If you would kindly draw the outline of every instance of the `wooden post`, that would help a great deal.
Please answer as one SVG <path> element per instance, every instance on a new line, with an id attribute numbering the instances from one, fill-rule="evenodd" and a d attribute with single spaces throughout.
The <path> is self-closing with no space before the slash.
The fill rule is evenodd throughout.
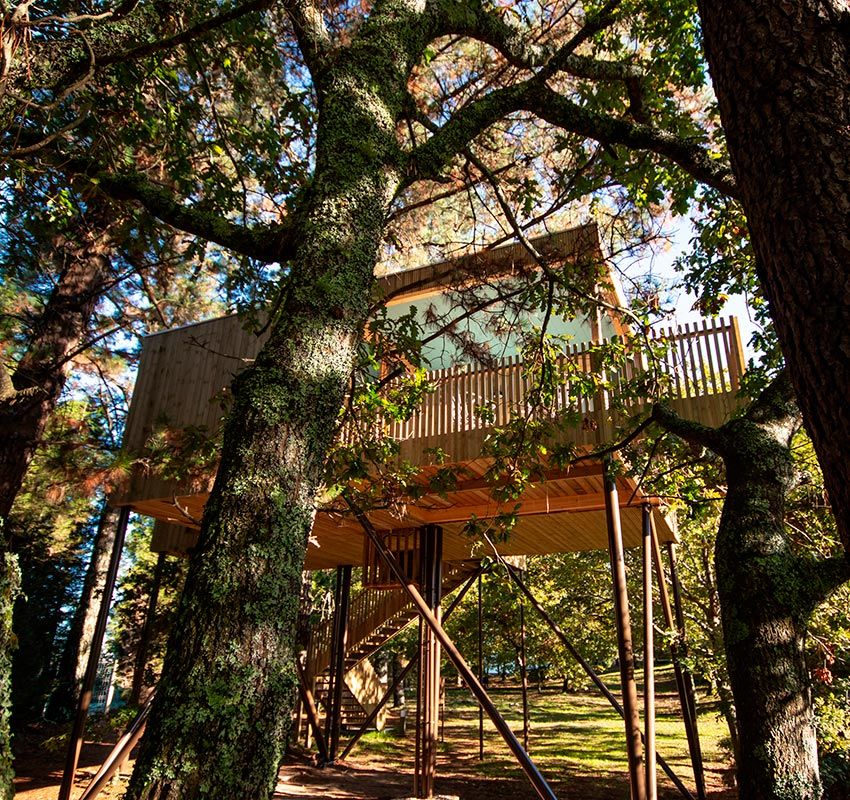
<path id="1" fill-rule="evenodd" d="M 609 549 L 614 599 L 615 619 L 622 690 L 631 793 L 632 800 L 645 800 L 645 781 L 643 773 L 640 722 L 638 712 L 637 693 L 634 676 L 634 656 L 630 620 L 618 495 L 611 459 L 607 456 L 603 465 L 603 474 Z"/>
<path id="2" fill-rule="evenodd" d="M 122 765 L 128 758 L 130 753 L 140 739 L 144 732 L 152 701 L 152 697 L 140 711 L 130 726 L 119 739 L 78 800 L 92 800 L 101 792 L 112 777 L 120 771 Z"/>
<path id="3" fill-rule="evenodd" d="M 346 496 L 346 501 L 363 529 L 374 545 L 396 580 L 400 583 L 418 611 L 420 617 L 433 632 L 450 659 L 476 698 L 484 707 L 489 717 L 520 765 L 541 800 L 558 800 L 548 783 L 524 750 L 509 726 L 493 704 L 486 691 L 427 604 L 418 590 L 404 574 L 397 561 L 388 550 L 366 515 Z"/>
<path id="4" fill-rule="evenodd" d="M 522 696 L 523 730 L 523 746 L 526 752 L 530 752 L 529 745 L 529 720 L 528 697 L 528 683 L 526 653 L 526 635 L 524 601 L 522 595 L 520 597 L 520 634 L 521 638 L 520 645 Z"/>
<path id="5" fill-rule="evenodd" d="M 328 759 L 330 763 L 334 763 L 339 744 L 340 735 L 345 666 L 345 659 L 348 625 L 348 613 L 350 594 L 352 569 L 351 565 L 338 566 L 337 575 L 339 604 L 336 610 L 336 618 L 334 652 L 333 683 L 333 692 L 330 711 L 331 722 L 328 749 Z"/>
<path id="6" fill-rule="evenodd" d="M 379 702 L 370 713 L 346 745 L 339 759 L 344 760 L 363 734 L 377 717 L 383 707 L 401 684 L 414 666 L 418 664 L 419 657 L 417 653 L 398 673 Z M 449 606 L 444 616 L 444 620 L 447 620 L 453 611 L 467 593 L 482 571 L 480 567 L 477 571 L 460 590 Z"/>
<path id="7" fill-rule="evenodd" d="M 484 682 L 483 669 L 483 651 L 482 630 L 483 610 L 482 587 L 482 577 L 479 573 L 478 579 L 477 592 L 477 612 L 478 654 L 477 673 L 480 681 Z M 483 706 L 479 704 L 478 712 L 479 720 L 479 760 L 483 760 L 484 756 L 484 711 Z"/>
<path id="8" fill-rule="evenodd" d="M 647 502 L 642 509 L 643 604 L 644 650 L 644 724 L 646 792 L 647 800 L 657 800 L 656 747 L 655 716 L 654 634 L 653 627 L 652 562 L 652 525 L 651 521 L 652 507 Z"/>
<path id="9" fill-rule="evenodd" d="M 419 688 L 420 696 L 421 720 L 418 728 L 420 739 L 418 750 L 420 761 L 417 784 L 415 788 L 417 798 L 429 798 L 433 796 L 436 767 L 436 755 L 439 726 L 440 672 L 440 644 L 431 628 L 426 626 L 422 628 L 419 672 L 421 679 Z M 426 526 L 420 532 L 420 583 L 424 600 L 438 622 L 441 618 L 442 552 L 442 529 L 436 526 Z"/>
<path id="10" fill-rule="evenodd" d="M 114 590 L 131 509 L 125 506 L 120 509 L 115 538 L 106 577 L 94 633 L 92 639 L 86 671 L 81 689 L 77 712 L 71 734 L 62 781 L 58 797 L 59 800 L 70 800 L 72 790 L 85 730 L 85 726 L 107 626 L 112 597 Z"/>
<path id="11" fill-rule="evenodd" d="M 703 800 L 706 796 L 705 780 L 700 741 L 698 731 L 698 720 L 693 679 L 689 669 L 682 667 L 682 680 L 688 715 L 691 721 L 692 734 L 691 754 L 698 796 L 699 800 Z M 685 623 L 682 605 L 681 588 L 678 578 L 676 563 L 675 545 L 671 542 L 667 544 L 667 548 L 670 565 L 670 572 L 677 633 L 678 637 L 680 656 L 684 657 L 686 653 Z"/>

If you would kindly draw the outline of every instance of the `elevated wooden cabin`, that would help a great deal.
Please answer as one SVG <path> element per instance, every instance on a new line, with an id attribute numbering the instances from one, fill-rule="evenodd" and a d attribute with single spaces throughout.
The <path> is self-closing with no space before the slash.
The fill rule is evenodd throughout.
<path id="1" fill-rule="evenodd" d="M 516 345 L 509 336 L 499 342 L 492 368 L 464 362 L 451 347 L 427 352 L 436 389 L 408 421 L 390 424 L 390 433 L 401 442 L 401 456 L 422 464 L 423 481 L 435 470 L 428 453 L 439 447 L 464 469 L 462 478 L 446 498 L 431 494 L 407 506 L 403 520 L 381 511 L 369 515 L 380 531 L 436 524 L 444 529 L 444 561 L 459 561 L 475 555 L 473 543 L 460 532 L 472 515 L 484 520 L 504 510 L 492 498 L 482 477 L 490 464 L 480 456 L 484 439 L 523 405 L 529 386 Z M 157 427 L 213 432 L 220 426 L 232 377 L 256 356 L 265 339 L 245 330 L 239 317 L 229 316 L 155 334 L 144 339 L 138 376 L 126 425 L 124 448 L 140 453 Z M 606 546 L 601 466 L 598 462 L 555 470 L 521 498 L 520 521 L 510 539 L 497 546 L 504 555 L 534 554 L 602 548 Z M 656 330 L 651 336 L 667 343 L 662 369 L 671 375 L 675 406 L 684 415 L 707 424 L 721 424 L 734 408 L 744 363 L 737 323 L 730 319 Z M 516 243 L 476 255 L 387 275 L 380 279 L 390 316 L 447 304 L 447 286 L 475 280 L 503 278 L 535 268 L 525 248 Z M 169 480 L 139 467 L 113 501 L 160 521 L 152 545 L 155 550 L 183 554 L 193 545 L 210 487 L 210 478 Z M 364 545 L 361 527 L 346 515 L 319 510 L 305 564 L 310 569 L 363 564 Z M 575 443 L 588 449 L 611 440 L 618 422 L 608 392 L 576 402 L 564 384 L 557 400 L 558 409 L 576 408 L 583 422 L 575 431 Z M 623 322 L 610 310 L 588 319 L 552 321 L 555 331 L 573 336 L 567 357 L 588 364 L 587 349 L 590 344 L 623 333 Z M 535 240 L 536 247 L 554 258 L 579 262 L 602 261 L 596 228 L 591 224 Z M 634 546 L 640 543 L 640 508 L 647 500 L 629 477 L 618 477 L 625 545 Z M 486 335 L 486 314 L 500 312 L 497 307 L 470 317 L 465 323 L 477 335 Z M 656 520 L 661 542 L 674 540 L 674 533 L 660 514 Z M 603 288 L 610 306 L 623 304 L 613 283 Z M 474 413 L 477 406 L 488 406 L 494 418 L 485 422 Z M 618 380 L 644 368 L 639 355 Z"/>
<path id="2" fill-rule="evenodd" d="M 481 454 L 485 439 L 519 412 L 526 413 L 529 382 L 514 338 L 508 333 L 491 349 L 491 366 L 469 363 L 451 343 L 424 351 L 436 389 L 408 421 L 386 423 L 388 433 L 400 443 L 401 456 L 420 466 L 423 485 L 436 469 L 431 453 L 441 449 L 460 470 L 457 485 L 443 494 L 430 493 L 406 505 L 401 515 L 376 510 L 360 521 L 333 508 L 319 508 L 306 557 L 307 570 L 338 567 L 335 619 L 315 630 L 301 671 L 302 705 L 327 761 L 336 759 L 342 724 L 360 726 L 341 755 L 343 759 L 368 725 L 382 725 L 384 704 L 393 691 L 382 686 L 367 658 L 405 626 L 420 619 L 419 692 L 414 790 L 417 797 L 433 796 L 442 646 L 513 751 L 541 798 L 555 797 L 440 626 L 440 598 L 460 586 L 460 594 L 472 587 L 487 549 L 462 533 L 467 522 L 515 509 L 495 502 L 484 477 L 490 463 Z M 613 492 L 598 460 L 588 459 L 569 468 L 553 468 L 520 498 L 519 520 L 508 540 L 486 543 L 504 557 L 596 549 L 610 549 L 629 761 L 633 792 L 642 780 L 636 694 L 622 548 L 643 544 L 645 649 L 652 654 L 652 560 L 661 574 L 660 545 L 676 539 L 655 498 L 645 496 L 632 479 L 620 474 Z M 124 437 L 125 449 L 142 455 L 152 434 L 164 426 L 202 439 L 219 429 L 231 379 L 257 355 L 265 340 L 246 331 L 237 317 L 231 315 L 146 337 Z M 650 334 L 661 345 L 660 368 L 670 379 L 673 406 L 685 417 L 719 426 L 735 408 L 744 363 L 737 323 L 732 319 L 658 329 Z M 380 277 L 389 316 L 449 310 L 452 287 L 475 281 L 502 281 L 536 268 L 524 247 L 512 244 L 492 251 Z M 186 554 L 194 546 L 211 483 L 209 470 L 175 480 L 146 470 L 141 463 L 111 503 L 157 519 L 151 548 L 162 553 Z M 613 440 L 621 420 L 613 399 L 621 382 L 644 372 L 643 356 L 637 354 L 593 396 L 579 399 L 568 383 L 559 387 L 555 411 L 578 412 L 570 440 L 588 452 Z M 583 319 L 551 319 L 553 331 L 573 337 L 562 357 L 590 371 L 590 348 L 602 340 L 628 332 L 615 311 L 604 311 Z M 535 240 L 535 248 L 557 260 L 574 262 L 578 267 L 603 263 L 596 227 L 589 225 Z M 699 797 L 704 796 L 693 702 L 683 677 L 679 687 Z M 502 314 L 499 304 L 463 318 L 469 334 L 488 337 L 487 314 Z M 613 276 L 600 290 L 610 309 L 624 305 Z M 363 566 L 364 590 L 350 599 L 351 566 Z M 314 698 L 326 714 L 325 746 Z M 633 399 L 627 409 L 628 418 L 641 411 L 642 403 Z M 652 686 L 651 657 L 645 660 L 645 685 Z M 654 719 L 654 700 L 645 697 L 647 720 Z M 525 587 L 525 593 L 543 616 L 547 614 Z M 650 743 L 646 758 L 654 760 L 654 744 Z M 667 625 L 674 624 L 666 601 Z"/>

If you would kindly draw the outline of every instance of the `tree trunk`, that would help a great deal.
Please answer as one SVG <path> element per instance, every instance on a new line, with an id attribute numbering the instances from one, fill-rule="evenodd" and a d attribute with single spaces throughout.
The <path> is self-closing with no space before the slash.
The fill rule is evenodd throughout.
<path id="1" fill-rule="evenodd" d="M 790 446 L 801 420 L 786 373 L 771 384 L 742 416 L 716 430 L 682 420 L 664 407 L 656 407 L 655 418 L 668 430 L 721 455 L 726 467 L 727 490 L 715 547 L 715 565 L 728 671 L 735 705 L 738 734 L 738 783 L 740 800 L 819 800 L 821 795 L 814 710 L 804 645 L 809 617 L 818 604 L 850 576 L 850 565 L 844 557 L 814 561 L 795 554 L 785 529 L 785 498 L 796 477 Z"/>
<path id="2" fill-rule="evenodd" d="M 820 461 L 845 550 L 850 551 L 850 463 L 845 454 L 850 435 L 850 327 L 847 267 L 850 261 L 850 16 L 845 0 L 699 0 L 707 56 L 732 161 L 757 257 L 757 266 L 808 430 Z"/>
<path id="3" fill-rule="evenodd" d="M 139 705 L 145 682 L 145 673 L 149 659 L 149 653 L 154 627 L 155 618 L 165 562 L 166 553 L 160 552 L 156 565 L 136 654 L 134 661 L 133 676 L 129 701 L 130 705 Z"/>
<path id="4" fill-rule="evenodd" d="M 818 800 L 820 792 L 814 709 L 803 645 L 810 610 L 793 588 L 800 580 L 797 561 L 784 529 L 784 499 L 793 475 L 790 451 L 761 429 L 748 423 L 728 431 L 727 478 L 728 488 L 717 538 L 715 557 L 727 663 L 734 699 L 738 732 L 737 774 L 740 800 Z"/>
<path id="5" fill-rule="evenodd" d="M 103 589 L 117 526 L 118 512 L 106 506 L 101 515 L 93 542 L 90 560 L 86 573 L 80 598 L 63 651 L 59 672 L 59 683 L 49 702 L 47 716 L 52 719 L 66 719 L 71 717 L 74 713 L 86 668 L 99 608 L 103 600 Z"/>
<path id="6" fill-rule="evenodd" d="M 237 377 L 233 387 L 234 404 L 225 428 L 221 464 L 204 515 L 199 544 L 194 552 L 150 719 L 127 797 L 133 800 L 235 800 L 268 798 L 273 788 L 292 709 L 297 678 L 293 664 L 303 561 L 315 510 L 313 505 L 350 377 L 356 348 L 367 316 L 386 214 L 401 181 L 395 126 L 401 113 L 407 76 L 418 55 L 405 49 L 416 45 L 416 27 L 403 18 L 405 10 L 390 4 L 391 20 L 381 19 L 378 10 L 362 27 L 355 42 L 327 67 L 320 80 L 320 121 L 315 172 L 308 197 L 299 209 L 300 238 L 287 280 L 285 297 L 268 341 L 252 366 Z"/>
<path id="7" fill-rule="evenodd" d="M 10 377 L 0 364 L 0 493 L 0 518 L 7 518 L 25 477 L 27 469 L 66 381 L 70 357 L 83 341 L 98 301 L 111 277 L 111 248 L 103 230 L 83 230 L 79 231 L 81 242 L 54 242 L 52 255 L 62 266 L 57 283 L 41 315 L 34 324 L 26 351 Z"/>

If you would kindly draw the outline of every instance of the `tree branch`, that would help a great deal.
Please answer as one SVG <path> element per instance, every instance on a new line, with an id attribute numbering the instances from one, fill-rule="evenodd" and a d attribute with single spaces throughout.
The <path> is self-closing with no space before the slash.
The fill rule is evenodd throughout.
<path id="1" fill-rule="evenodd" d="M 296 239 L 295 227 L 291 224 L 259 225 L 248 227 L 235 224 L 214 211 L 205 211 L 183 203 L 168 190 L 152 182 L 140 172 L 113 174 L 81 159 L 72 159 L 63 162 L 63 167 L 80 176 L 85 176 L 103 192 L 114 199 L 137 202 L 156 218 L 178 229 L 227 248 L 237 253 L 268 263 L 285 261 L 293 255 Z"/>
<path id="2" fill-rule="evenodd" d="M 800 590 L 809 613 L 824 601 L 845 582 L 850 581 L 850 556 L 842 554 L 824 559 L 800 558 L 798 564 L 800 579 Z"/>
<path id="3" fill-rule="evenodd" d="M 305 61 L 317 86 L 321 85 L 322 69 L 326 64 L 332 47 L 330 35 L 325 23 L 320 7 L 312 0 L 287 0 L 283 6 L 292 24 L 296 39 Z"/>
<path id="4" fill-rule="evenodd" d="M 436 178 L 455 156 L 463 152 L 470 141 L 508 114 L 527 110 L 542 119 L 567 131 L 593 139 L 605 145 L 622 144 L 632 149 L 649 151 L 668 159 L 702 182 L 732 197 L 737 197 L 738 189 L 732 172 L 726 165 L 714 159 L 698 142 L 685 140 L 665 130 L 592 111 L 573 102 L 551 89 L 538 76 L 519 84 L 493 91 L 480 100 L 472 102 L 459 111 L 424 143 L 413 150 L 410 157 L 413 177 Z"/>
<path id="5" fill-rule="evenodd" d="M 724 445 L 721 431 L 684 418 L 675 412 L 671 407 L 664 403 L 657 403 L 653 406 L 651 419 L 662 428 L 688 442 L 708 448 L 719 455 L 723 455 Z"/>

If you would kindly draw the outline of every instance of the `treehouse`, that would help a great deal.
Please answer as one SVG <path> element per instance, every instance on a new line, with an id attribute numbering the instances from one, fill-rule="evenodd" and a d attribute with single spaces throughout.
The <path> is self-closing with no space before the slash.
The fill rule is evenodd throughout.
<path id="1" fill-rule="evenodd" d="M 489 521 L 504 512 L 517 513 L 516 525 L 506 539 L 486 542 L 486 554 L 506 559 L 511 575 L 523 586 L 515 557 L 607 548 L 611 554 L 624 692 L 622 707 L 633 798 L 654 797 L 654 768 L 644 775 L 622 554 L 623 548 L 643 546 L 661 578 L 661 546 L 676 543 L 676 534 L 657 498 L 645 495 L 626 471 L 606 470 L 602 459 L 589 456 L 614 440 L 647 403 L 640 398 L 618 403 L 618 388 L 647 370 L 646 356 L 639 352 L 624 361 L 591 395 L 574 391 L 569 380 L 560 385 L 547 414 L 571 413 L 575 426 L 558 434 L 586 456 L 571 466 L 551 466 L 517 501 L 496 502 L 485 477 L 491 461 L 481 453 L 485 442 L 519 415 L 530 414 L 531 383 L 515 337 L 509 330 L 482 360 L 468 358 L 461 343 L 467 338 L 487 342 L 493 315 L 506 315 L 500 300 L 463 316 L 462 334 L 433 342 L 422 351 L 434 389 L 408 419 L 385 422 L 385 432 L 399 442 L 399 457 L 419 465 L 422 494 L 399 509 L 364 511 L 334 505 L 318 509 L 305 563 L 306 570 L 338 569 L 336 616 L 314 632 L 302 667 L 301 718 L 327 761 L 338 759 L 341 730 L 383 725 L 388 691 L 377 679 L 368 657 L 406 625 L 420 621 L 419 692 L 414 790 L 419 798 L 433 795 L 441 649 L 453 661 L 506 740 L 541 797 L 555 797 L 452 644 L 440 623 L 441 598 L 459 587 L 466 591 L 479 573 L 483 545 L 464 533 L 469 520 Z M 230 380 L 256 356 L 265 339 L 247 331 L 234 315 L 148 336 L 143 342 L 138 376 L 126 425 L 124 448 L 142 454 L 153 434 L 164 426 L 206 436 L 219 428 Z M 735 410 L 744 362 L 740 336 L 734 319 L 655 329 L 647 333 L 655 354 L 653 367 L 669 385 L 670 404 L 684 417 L 719 426 Z M 526 247 L 516 243 L 471 256 L 380 277 L 389 318 L 411 314 L 441 316 L 449 311 L 459 288 L 480 280 L 496 283 L 537 269 Z M 111 503 L 157 520 L 151 546 L 155 551 L 185 556 L 195 545 L 212 478 L 207 472 L 174 479 L 139 467 Z M 549 331 L 571 337 L 560 358 L 570 362 L 573 376 L 595 369 L 592 353 L 599 344 L 631 333 L 618 310 L 625 306 L 613 276 L 597 281 L 601 310 L 573 319 L 551 318 Z M 595 225 L 588 225 L 533 240 L 534 248 L 553 263 L 604 264 Z M 699 796 L 705 794 L 699 771 L 693 703 L 683 678 L 680 689 Z M 458 480 L 437 493 L 427 483 L 441 467 L 433 461 L 436 451 L 457 468 Z M 351 567 L 362 567 L 363 587 L 355 596 L 351 591 Z M 652 732 L 645 730 L 646 761 L 656 761 Z M 665 585 L 661 593 L 667 624 L 675 624 Z M 354 442 L 356 431 L 348 427 L 339 434 Z M 673 780 L 686 797 L 689 793 L 677 777 Z M 647 726 L 653 712 L 646 697 Z M 541 614 L 546 609 L 529 595 Z"/>

